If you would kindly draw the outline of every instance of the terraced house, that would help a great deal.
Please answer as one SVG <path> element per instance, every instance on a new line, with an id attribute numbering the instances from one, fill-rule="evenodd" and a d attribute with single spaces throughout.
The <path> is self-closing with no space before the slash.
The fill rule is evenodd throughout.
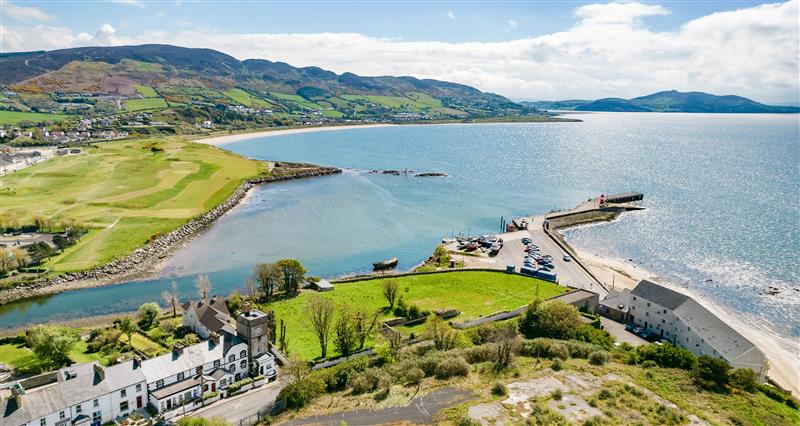
<path id="1" fill-rule="evenodd" d="M 135 359 L 105 368 L 96 362 L 76 365 L 13 383 L 9 391 L 10 395 L 0 403 L 0 426 L 34 426 L 101 425 L 125 417 L 137 410 L 144 410 L 148 404 L 161 415 L 180 409 L 187 412 L 199 407 L 196 403 L 202 396 L 212 392 L 224 394 L 230 385 L 249 376 L 262 376 L 271 380 L 277 376 L 270 348 L 267 315 L 249 307 L 236 318 L 236 328 L 227 326 L 211 333 L 208 339 L 198 344 L 185 347 L 177 344 L 170 353 L 142 361 Z"/>
<path id="2" fill-rule="evenodd" d="M 767 364 L 764 353 L 751 342 L 689 296 L 680 293 L 643 279 L 630 293 L 629 312 L 629 321 L 674 343 L 687 349 L 696 355 L 706 355 L 723 359 L 736 368 L 749 368 L 756 372 L 762 384 L 766 378 Z"/>

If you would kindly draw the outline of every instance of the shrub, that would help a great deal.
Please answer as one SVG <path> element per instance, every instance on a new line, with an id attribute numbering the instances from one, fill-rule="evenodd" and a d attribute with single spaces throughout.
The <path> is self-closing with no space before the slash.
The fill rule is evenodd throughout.
<path id="1" fill-rule="evenodd" d="M 503 396 L 507 395 L 508 391 L 506 385 L 503 384 L 498 382 L 493 385 L 491 389 L 491 393 L 496 396 Z"/>
<path id="2" fill-rule="evenodd" d="M 381 378 L 377 371 L 373 369 L 370 369 L 355 377 L 352 381 L 352 392 L 355 394 L 362 394 L 371 392 L 378 388 Z"/>
<path id="3" fill-rule="evenodd" d="M 577 329 L 575 338 L 579 341 L 591 343 L 598 345 L 607 350 L 613 349 L 615 341 L 613 337 L 609 335 L 606 331 L 599 329 L 587 324 L 583 324 Z"/>
<path id="4" fill-rule="evenodd" d="M 421 359 L 419 363 L 419 367 L 424 373 L 426 377 L 434 376 L 436 368 L 441 360 L 441 357 L 436 353 L 431 353 L 426 355 Z"/>
<path id="5" fill-rule="evenodd" d="M 748 369 L 737 369 L 730 373 L 730 381 L 731 385 L 737 388 L 750 392 L 752 392 L 756 389 L 757 379 L 756 373 L 752 369 L 746 368 Z"/>
<path id="6" fill-rule="evenodd" d="M 494 361 L 495 355 L 495 351 L 493 345 L 483 345 L 469 348 L 464 351 L 464 356 L 467 362 L 471 364 Z"/>
<path id="7" fill-rule="evenodd" d="M 577 309 L 573 306 L 557 300 L 543 302 L 537 299 L 530 304 L 525 314 L 519 324 L 519 330 L 526 338 L 547 337 L 562 339 L 568 339 L 574 337 L 576 330 L 580 327 L 581 323 L 580 315 Z"/>
<path id="8" fill-rule="evenodd" d="M 641 345 L 636 349 L 638 363 L 647 360 L 651 360 L 661 367 L 668 368 L 679 368 L 687 370 L 692 370 L 696 362 L 695 355 L 686 349 L 670 344 L 657 345 L 655 344 Z"/>
<path id="9" fill-rule="evenodd" d="M 294 409 L 299 409 L 303 407 L 312 400 L 325 392 L 325 386 L 322 380 L 314 375 L 313 375 L 285 387 L 279 392 L 277 400 L 285 400 L 287 408 Z"/>
<path id="10" fill-rule="evenodd" d="M 582 426 L 602 426 L 604 422 L 602 416 L 596 415 L 585 420 L 582 424 Z"/>
<path id="11" fill-rule="evenodd" d="M 464 416 L 458 421 L 458 426 L 480 426 L 483 424 L 482 423 L 469 417 L 470 416 Z"/>
<path id="12" fill-rule="evenodd" d="M 613 392 L 609 390 L 604 388 L 603 390 L 602 388 L 598 394 L 598 398 L 602 400 L 613 398 L 614 396 Z"/>
<path id="13" fill-rule="evenodd" d="M 562 370 L 563 366 L 562 362 L 559 358 L 555 358 L 551 365 L 551 369 L 554 371 L 558 371 Z"/>
<path id="14" fill-rule="evenodd" d="M 652 368 L 657 367 L 657 365 L 655 361 L 651 360 L 647 360 L 642 363 L 642 367 L 645 368 Z"/>
<path id="15" fill-rule="evenodd" d="M 692 374 L 695 381 L 699 386 L 705 389 L 716 390 L 722 390 L 729 381 L 728 373 L 731 367 L 726 361 L 705 355 L 702 355 L 697 358 L 697 363 L 694 368 Z"/>
<path id="16" fill-rule="evenodd" d="M 407 317 L 408 313 L 408 307 L 403 297 L 401 295 L 398 301 L 397 300 L 397 305 L 395 306 L 393 311 L 395 316 L 400 317 Z"/>
<path id="17" fill-rule="evenodd" d="M 420 318 L 422 315 L 422 313 L 420 309 L 417 305 L 413 304 L 411 305 L 410 305 L 407 311 L 407 315 L 408 319 L 412 320 Z"/>
<path id="18" fill-rule="evenodd" d="M 211 392 L 208 392 L 204 394 L 203 393 L 202 400 L 204 401 L 215 397 L 219 394 L 215 391 Z"/>
<path id="19" fill-rule="evenodd" d="M 565 426 L 570 424 L 559 414 L 553 411 L 547 407 L 543 407 L 538 405 L 534 405 L 528 419 L 528 424 L 533 425 Z"/>
<path id="20" fill-rule="evenodd" d="M 349 381 L 352 380 L 368 368 L 368 364 L 369 360 L 365 357 L 359 357 L 341 363 L 325 371 L 322 378 L 326 387 L 326 391 L 331 392 L 345 389 L 348 385 Z"/>
<path id="21" fill-rule="evenodd" d="M 588 358 L 590 363 L 593 365 L 603 365 L 607 362 L 608 358 L 607 352 L 603 351 L 595 351 L 590 354 Z"/>
<path id="22" fill-rule="evenodd" d="M 559 389 L 555 389 L 551 394 L 551 398 L 556 401 L 558 401 L 562 400 L 563 396 L 563 394 L 561 390 Z"/>
<path id="23" fill-rule="evenodd" d="M 566 360 L 570 357 L 570 353 L 569 349 L 566 345 L 559 343 L 555 343 L 550 348 L 550 358 L 558 358 L 562 360 Z"/>
<path id="24" fill-rule="evenodd" d="M 420 383 L 425 376 L 425 373 L 419 368 L 416 367 L 409 370 L 405 373 L 404 378 L 406 383 L 416 385 Z"/>
<path id="25" fill-rule="evenodd" d="M 463 358 L 457 357 L 450 357 L 442 360 L 436 367 L 434 374 L 436 378 L 441 380 L 459 376 L 467 376 L 469 372 L 469 366 Z"/>

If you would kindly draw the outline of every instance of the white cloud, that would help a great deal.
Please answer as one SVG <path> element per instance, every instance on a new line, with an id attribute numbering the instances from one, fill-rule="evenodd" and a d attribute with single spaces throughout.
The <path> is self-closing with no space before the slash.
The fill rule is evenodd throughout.
<path id="1" fill-rule="evenodd" d="M 240 59 L 261 58 L 286 62 L 298 66 L 320 66 L 340 73 L 348 71 L 364 75 L 408 75 L 459 82 L 516 99 L 542 99 L 591 98 L 612 96 L 631 97 L 668 89 L 705 91 L 718 94 L 737 94 L 772 103 L 797 102 L 800 49 L 798 16 L 800 12 L 800 0 L 712 14 L 690 21 L 673 31 L 655 32 L 643 25 L 640 18 L 668 12 L 659 6 L 630 3 L 580 7 L 575 12 L 576 24 L 567 30 L 530 38 L 498 42 L 417 42 L 374 37 L 353 33 L 281 34 L 237 34 L 193 30 L 145 33 L 132 37 L 121 37 L 109 26 L 95 35 L 75 34 L 62 27 L 1 28 L 3 51 L 47 49 L 96 44 L 168 43 L 190 47 L 207 47 L 228 53 Z"/>
<path id="2" fill-rule="evenodd" d="M 124 5 L 137 7 L 141 8 L 145 7 L 145 5 L 142 1 L 138 0 L 107 0 L 113 3 Z"/>
<path id="3" fill-rule="evenodd" d="M 447 13 L 447 17 L 452 20 L 456 20 L 457 19 L 454 12 L 452 10 L 448 10 Z"/>
<path id="4" fill-rule="evenodd" d="M 519 25 L 517 21 L 513 19 L 507 21 L 507 28 L 511 30 L 517 29 Z"/>
<path id="5" fill-rule="evenodd" d="M 15 5 L 9 1 L 4 0 L 0 0 L 0 10 L 2 10 L 2 14 L 21 21 L 45 21 L 54 20 L 55 17 L 44 12 L 40 9 L 33 7 Z"/>

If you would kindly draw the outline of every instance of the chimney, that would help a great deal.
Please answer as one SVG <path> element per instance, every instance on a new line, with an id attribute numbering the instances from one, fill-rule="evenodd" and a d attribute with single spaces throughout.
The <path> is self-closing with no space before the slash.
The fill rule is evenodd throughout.
<path id="1" fill-rule="evenodd" d="M 133 369 L 138 369 L 140 366 L 141 368 L 142 358 L 139 356 L 135 356 L 133 360 Z"/>
<path id="2" fill-rule="evenodd" d="M 17 383 L 11 386 L 11 393 L 14 400 L 18 408 L 22 408 L 22 400 L 21 396 L 25 394 L 25 390 L 21 384 Z"/>
<path id="3" fill-rule="evenodd" d="M 184 348 L 184 346 L 181 342 L 177 342 L 173 345 L 172 349 L 173 355 L 177 356 L 177 355 L 181 354 Z"/>
<path id="4" fill-rule="evenodd" d="M 243 312 L 245 316 L 249 316 L 251 308 L 250 302 L 245 302 L 243 308 Z"/>
<path id="5" fill-rule="evenodd" d="M 105 373 L 103 368 L 100 364 L 96 363 L 93 366 L 94 372 L 97 377 L 99 377 L 99 381 L 103 381 L 105 378 Z"/>
<path id="6" fill-rule="evenodd" d="M 221 336 L 220 334 L 216 332 L 212 332 L 210 335 L 210 340 L 216 345 L 222 344 L 221 343 Z"/>

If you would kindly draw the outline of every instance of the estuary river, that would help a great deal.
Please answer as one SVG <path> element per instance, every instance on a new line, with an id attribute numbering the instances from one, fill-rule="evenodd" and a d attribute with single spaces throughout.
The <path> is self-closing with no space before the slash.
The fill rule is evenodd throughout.
<path id="1" fill-rule="evenodd" d="M 800 128 L 797 115 L 599 113 L 575 115 L 584 122 L 556 123 L 402 126 L 305 133 L 259 138 L 228 144 L 225 148 L 254 158 L 315 163 L 347 169 L 341 175 L 263 186 L 253 190 L 247 201 L 219 220 L 214 227 L 169 259 L 156 279 L 81 290 L 0 307 L 0 327 L 135 310 L 141 303 L 154 300 L 175 279 L 184 297 L 194 296 L 193 279 L 197 273 L 209 273 L 216 293 L 226 294 L 242 285 L 255 263 L 286 257 L 299 258 L 312 274 L 329 277 L 368 271 L 373 261 L 397 255 L 404 270 L 424 260 L 439 240 L 454 233 L 476 234 L 499 231 L 501 218 L 571 207 L 584 199 L 604 193 L 639 191 L 645 193 L 644 210 L 612 223 L 569 230 L 568 240 L 585 250 L 632 261 L 655 274 L 702 295 L 761 328 L 790 339 L 800 336 L 800 207 L 798 203 L 800 180 Z M 449 173 L 449 177 L 394 176 L 370 173 L 371 168 Z"/>

